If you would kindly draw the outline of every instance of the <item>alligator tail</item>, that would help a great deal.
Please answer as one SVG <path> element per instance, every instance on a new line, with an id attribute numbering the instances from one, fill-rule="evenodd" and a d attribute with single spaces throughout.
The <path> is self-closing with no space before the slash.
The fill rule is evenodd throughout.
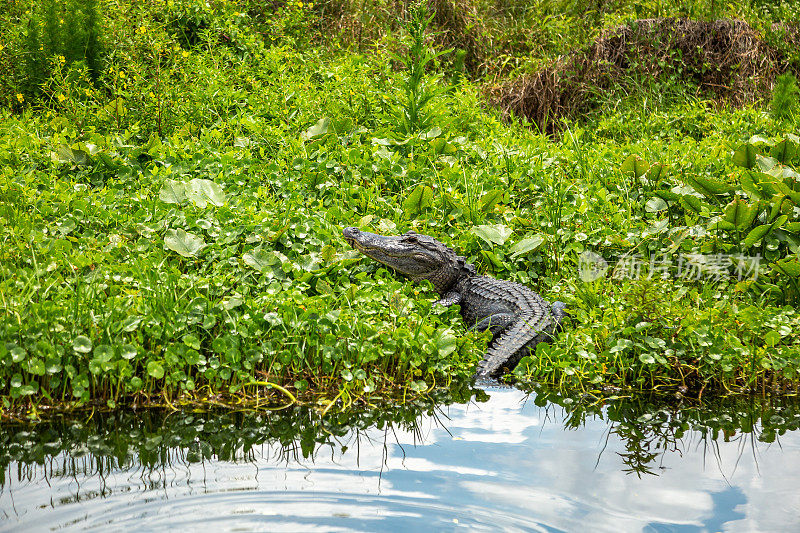
<path id="1" fill-rule="evenodd" d="M 522 353 L 522 349 L 533 339 L 554 322 L 549 308 L 544 308 L 539 312 L 527 313 L 522 315 L 499 335 L 488 350 L 486 355 L 479 365 L 477 377 L 495 377 L 501 374 L 504 366 L 513 368 L 516 364 L 526 353 Z"/>

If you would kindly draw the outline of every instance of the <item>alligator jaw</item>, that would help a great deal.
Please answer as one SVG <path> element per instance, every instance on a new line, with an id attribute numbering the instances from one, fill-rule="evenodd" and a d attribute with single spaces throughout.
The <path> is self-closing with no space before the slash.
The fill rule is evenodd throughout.
<path id="1" fill-rule="evenodd" d="M 399 236 L 384 236 L 362 231 L 354 227 L 348 227 L 343 230 L 343 237 L 352 247 L 367 256 L 409 277 L 414 281 L 419 282 L 426 279 L 432 282 L 437 291 L 442 295 L 451 286 L 460 274 L 459 265 L 463 265 L 463 258 L 457 257 L 453 251 L 431 237 L 410 232 Z"/>

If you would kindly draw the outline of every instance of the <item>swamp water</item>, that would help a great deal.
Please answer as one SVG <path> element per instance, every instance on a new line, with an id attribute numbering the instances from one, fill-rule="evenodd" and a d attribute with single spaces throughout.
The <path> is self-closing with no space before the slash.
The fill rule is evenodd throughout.
<path id="1" fill-rule="evenodd" d="M 458 397 L 433 405 L 408 405 L 388 411 L 327 415 L 323 425 L 313 410 L 297 409 L 273 413 L 127 413 L 79 418 L 57 418 L 32 426 L 2 425 L 0 433 L 0 530 L 17 532 L 59 529 L 218 531 L 450 531 L 800 531 L 800 404 L 787 400 L 764 402 L 753 398 L 673 407 L 643 399 L 613 400 L 604 404 L 507 388 L 457 392 Z"/>

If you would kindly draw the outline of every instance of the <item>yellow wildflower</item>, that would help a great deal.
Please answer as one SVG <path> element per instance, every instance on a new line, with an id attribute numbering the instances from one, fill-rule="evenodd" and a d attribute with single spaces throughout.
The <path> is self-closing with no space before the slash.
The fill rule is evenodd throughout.
<path id="1" fill-rule="evenodd" d="M 63 102 L 66 98 L 63 94 L 59 93 L 57 96 L 57 99 L 60 101 L 58 102 Z"/>
<path id="2" fill-rule="evenodd" d="M 189 52 L 184 50 L 182 53 L 182 56 L 185 58 L 189 56 Z"/>
<path id="3" fill-rule="evenodd" d="M 17 100 L 21 103 L 24 102 L 24 97 L 21 93 L 17 93 L 16 98 L 17 96 Z"/>
<path id="4" fill-rule="evenodd" d="M 125 74 L 124 71 L 119 71 L 118 73 L 119 77 L 123 79 L 125 78 Z"/>

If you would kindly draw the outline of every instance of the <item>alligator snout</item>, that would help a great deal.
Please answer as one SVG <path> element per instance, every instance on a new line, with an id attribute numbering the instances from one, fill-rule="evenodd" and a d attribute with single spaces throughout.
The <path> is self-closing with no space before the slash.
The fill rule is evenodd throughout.
<path id="1" fill-rule="evenodd" d="M 360 229 L 353 227 L 346 227 L 343 231 L 343 237 L 348 243 L 352 245 L 354 240 L 357 238 L 360 233 Z"/>

